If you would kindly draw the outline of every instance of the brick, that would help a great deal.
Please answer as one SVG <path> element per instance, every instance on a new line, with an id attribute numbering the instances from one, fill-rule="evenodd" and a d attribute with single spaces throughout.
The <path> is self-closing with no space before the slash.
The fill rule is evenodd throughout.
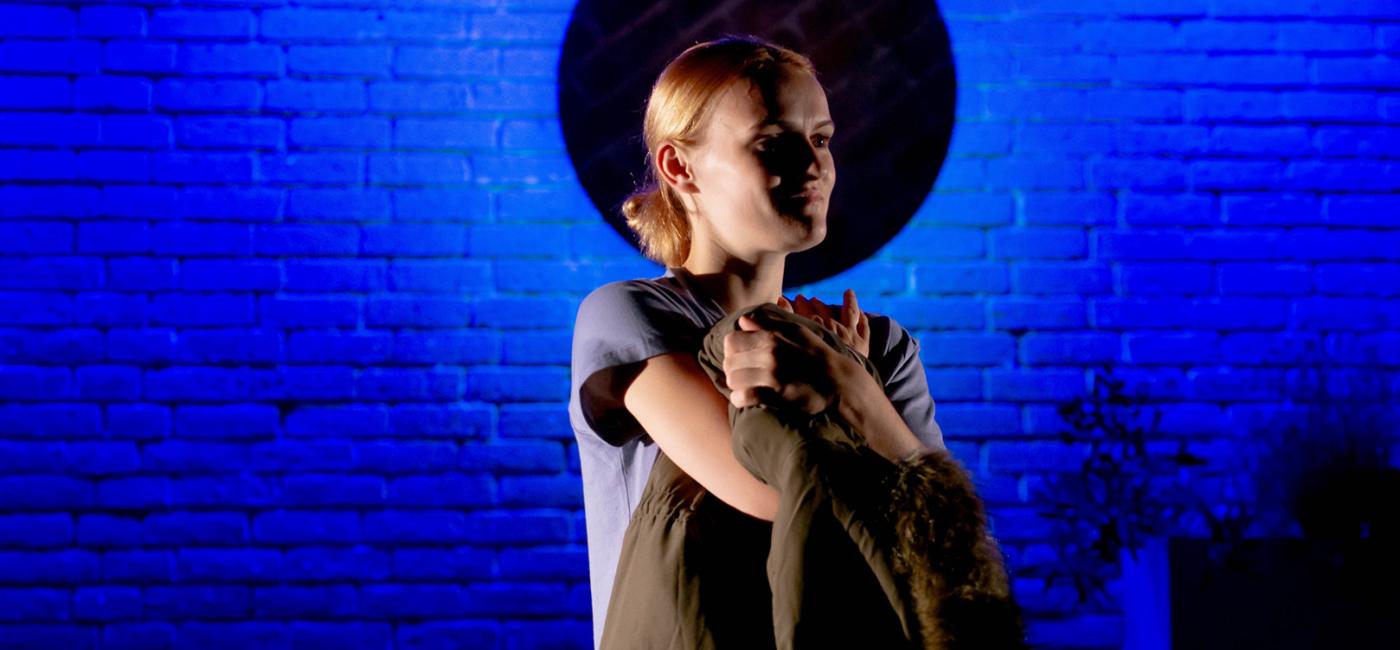
<path id="1" fill-rule="evenodd" d="M 1319 294 L 1330 295 L 1352 295 L 1393 296 L 1400 292 L 1400 265 L 1330 263 L 1316 265 L 1316 289 Z"/>
<path id="2" fill-rule="evenodd" d="M 152 13 L 149 30 L 150 36 L 161 38 L 194 39 L 251 39 L 255 32 L 255 17 L 252 11 L 245 9 L 157 9 Z"/>
<path id="3" fill-rule="evenodd" d="M 1218 265 L 1219 273 L 1219 285 L 1223 296 L 1302 296 L 1313 292 L 1313 272 L 1308 266 L 1298 265 L 1280 265 L 1280 263 L 1222 263 Z"/>
<path id="4" fill-rule="evenodd" d="M 396 224 L 392 225 L 370 225 L 364 227 L 363 254 L 371 256 L 400 257 L 458 257 L 467 250 L 467 230 L 464 226 L 441 224 Z"/>
<path id="5" fill-rule="evenodd" d="M 487 264 L 472 260 L 463 261 L 449 260 L 396 260 L 390 268 L 389 283 L 393 290 L 400 292 L 450 293 L 487 291 L 492 287 L 490 268 Z"/>
<path id="6" fill-rule="evenodd" d="M 97 72 L 102 62 L 102 45 L 96 41 L 80 40 L 59 41 L 49 40 L 27 40 L 16 38 L 7 38 L 0 42 L 0 70 L 78 74 L 88 74 Z"/>
<path id="7" fill-rule="evenodd" d="M 364 117 L 307 117 L 290 120 L 287 142 L 291 145 L 317 147 L 382 148 L 388 147 L 390 137 L 390 121 L 386 118 Z"/>
<path id="8" fill-rule="evenodd" d="M 1110 269 L 1101 265 L 1080 263 L 1023 263 L 1012 266 L 1012 282 L 1017 292 L 1032 294 L 1085 294 L 1108 293 L 1112 291 L 1112 275 Z"/>
<path id="9" fill-rule="evenodd" d="M 471 108 L 486 111 L 508 111 L 513 113 L 552 114 L 557 110 L 555 88 L 554 84 L 501 81 L 496 83 L 473 83 L 471 89 Z"/>
<path id="10" fill-rule="evenodd" d="M 372 40 L 383 38 L 388 32 L 384 22 L 376 17 L 376 12 L 369 10 L 338 10 L 326 9 L 286 8 L 262 11 L 260 18 L 260 35 L 267 39 L 282 41 L 314 40 L 319 41 L 349 41 Z"/>
<path id="11" fill-rule="evenodd" d="M 0 606 L 5 613 L 4 621 L 64 621 L 69 619 L 71 615 L 68 589 L 30 588 L 0 588 Z M 36 631 L 27 635 L 21 634 L 21 638 L 26 636 L 33 640 L 62 638 L 73 640 L 75 635 L 69 634 L 57 636 Z M 86 641 L 90 644 L 93 636 L 89 634 Z"/>
<path id="12" fill-rule="evenodd" d="M 483 14 L 472 15 L 470 36 L 473 40 L 483 42 L 500 42 L 515 45 L 534 44 L 541 45 L 562 43 L 565 28 L 568 22 L 568 15 L 563 13 L 515 14 Z"/>
<path id="13" fill-rule="evenodd" d="M 146 26 L 146 13 L 143 7 L 109 6 L 85 6 L 80 9 L 78 14 L 77 33 L 82 36 L 99 37 L 115 37 L 140 36 L 144 34 Z"/>
<path id="14" fill-rule="evenodd" d="M 995 229 L 991 231 L 991 256 L 997 258 L 1025 259 L 1038 258 L 1077 258 L 1085 256 L 1087 250 L 1085 236 L 1081 228 L 1016 227 Z"/>
<path id="15" fill-rule="evenodd" d="M 344 618 L 359 614 L 359 600 L 356 587 L 349 585 L 329 585 L 325 586 L 288 586 L 260 587 L 255 590 L 253 603 L 254 615 L 260 618 Z M 387 629 L 383 633 L 387 638 Z"/>
<path id="16" fill-rule="evenodd" d="M 249 588 L 241 585 L 208 586 L 153 586 L 144 591 L 144 603 L 146 615 L 161 620 L 210 617 L 218 619 L 243 618 L 249 614 Z M 192 642 L 200 636 L 202 631 L 183 625 L 181 629 L 182 639 L 187 633 Z M 214 637 L 204 634 L 205 639 L 212 641 Z M 226 629 L 225 634 L 232 633 Z"/>
<path id="17" fill-rule="evenodd" d="M 402 118 L 396 121 L 395 130 L 395 145 L 401 148 L 461 149 L 489 149 L 495 146 L 497 125 L 493 120 L 483 119 Z"/>
<path id="18" fill-rule="evenodd" d="M 94 621 L 111 621 L 138 618 L 142 611 L 142 601 L 140 589 L 133 587 L 84 587 L 76 590 L 73 597 L 73 613 L 75 619 Z"/>
<path id="19" fill-rule="evenodd" d="M 1178 162 L 1152 158 L 1103 158 L 1090 164 L 1088 172 L 1092 186 L 1096 189 L 1110 189 L 1114 188 L 1129 189 L 1174 190 L 1178 191 L 1187 189 L 1187 179 L 1186 168 Z"/>
<path id="20" fill-rule="evenodd" d="M 490 77 L 497 73 L 499 66 L 499 50 L 475 46 L 402 46 L 397 48 L 394 63 L 394 71 L 397 78 L 432 77 Z"/>
<path id="21" fill-rule="evenodd" d="M 278 544 L 298 544 L 355 543 L 362 539 L 361 526 L 358 515 L 353 512 L 302 510 L 277 510 L 257 514 L 252 516 L 252 532 L 256 539 L 262 542 Z"/>
<path id="22" fill-rule="evenodd" d="M 288 291 L 300 293 L 343 292 L 356 292 L 360 293 L 385 290 L 388 286 L 386 262 L 375 260 L 289 260 L 284 262 L 286 281 L 284 288 Z"/>
<path id="23" fill-rule="evenodd" d="M 392 191 L 394 211 L 394 219 L 398 221 L 473 222 L 485 221 L 491 218 L 491 195 L 497 193 L 480 190 L 452 188 L 448 190 L 422 189 L 396 189 Z"/>
<path id="24" fill-rule="evenodd" d="M 472 508 L 492 506 L 497 504 L 497 487 L 491 477 L 483 474 L 445 474 L 430 476 L 407 476 L 395 478 L 388 486 L 388 503 L 395 506 L 452 507 Z M 538 505 L 545 506 L 547 502 L 541 501 Z"/>
<path id="25" fill-rule="evenodd" d="M 284 79 L 267 83 L 266 111 L 294 113 L 307 112 L 363 112 L 366 107 L 366 95 L 364 85 L 361 81 L 309 81 Z"/>
<path id="26" fill-rule="evenodd" d="M 1400 152 L 1400 129 L 1392 127 L 1365 127 L 1322 126 L 1315 129 L 1312 142 L 1317 151 L 1327 156 L 1396 157 Z"/>
<path id="27" fill-rule="evenodd" d="M 1202 263 L 1125 263 L 1120 268 L 1120 278 L 1123 295 L 1131 296 L 1161 294 L 1174 295 L 1196 295 L 1213 293 L 1215 288 L 1214 275 L 1211 265 Z"/>
<path id="28" fill-rule="evenodd" d="M 1085 365 L 1116 362 L 1120 355 L 1120 346 L 1118 337 L 1110 334 L 1090 333 L 1070 334 L 1048 333 L 1031 333 L 1021 338 L 1020 356 L 1023 362 L 1029 365 Z"/>
<path id="29" fill-rule="evenodd" d="M 512 47 L 502 52 L 501 69 L 501 76 L 508 78 L 513 77 L 553 79 L 556 75 L 556 68 L 558 60 L 558 52 L 552 48 L 532 48 Z"/>
<path id="30" fill-rule="evenodd" d="M 1238 161 L 1212 160 L 1190 164 L 1191 186 L 1198 191 L 1210 191 L 1215 188 L 1219 191 L 1267 191 L 1281 186 L 1284 175 L 1284 165 L 1270 161 Z"/>
<path id="31" fill-rule="evenodd" d="M 386 77 L 390 74 L 392 59 L 392 47 L 385 45 L 292 45 L 287 48 L 287 68 L 289 72 L 313 75 L 341 75 L 359 77 Z"/>
<path id="32" fill-rule="evenodd" d="M 73 10 L 63 7 L 54 7 L 10 5 L 2 7 L 6 25 L 0 30 L 0 36 L 8 38 L 17 37 L 64 38 L 72 36 L 76 21 L 76 16 Z"/>
<path id="33" fill-rule="evenodd" d="M 1393 223 L 1394 215 L 1400 212 L 1400 197 L 1377 195 L 1372 196 L 1358 195 L 1328 196 L 1324 201 L 1324 219 L 1328 224 L 1346 226 L 1383 226 Z"/>
<path id="34" fill-rule="evenodd" d="M 285 124 L 280 120 L 265 118 L 224 118 L 199 117 L 182 119 L 176 122 L 177 143 L 186 148 L 229 148 L 233 149 L 276 148 L 281 146 L 285 138 Z"/>
<path id="35" fill-rule="evenodd" d="M 1170 124 L 1155 124 L 1123 123 L 1116 128 L 1116 148 L 1119 153 L 1130 155 L 1197 155 L 1205 153 L 1210 148 L 1210 132 L 1208 128 L 1201 126 Z"/>
<path id="36" fill-rule="evenodd" d="M 376 82 L 369 84 L 369 109 L 374 112 L 409 113 L 459 113 L 471 108 L 472 96 L 468 84 L 457 82 Z"/>
<path id="37" fill-rule="evenodd" d="M 1009 287 L 1008 273 L 1005 265 L 984 263 L 969 263 L 965 264 L 941 264 L 919 265 L 915 271 L 915 283 L 918 291 L 926 293 L 1005 293 Z"/>
<path id="38" fill-rule="evenodd" d="M 187 43 L 181 45 L 177 57 L 177 69 L 181 74 L 193 76 L 240 76 L 279 77 L 283 75 L 285 66 L 283 50 L 279 45 L 256 43 Z"/>
<path id="39" fill-rule="evenodd" d="M 1213 224 L 1218 222 L 1216 200 L 1212 197 L 1204 195 L 1180 194 L 1164 194 L 1160 195 L 1132 193 L 1123 200 L 1121 209 L 1123 220 L 1130 225 L 1158 226 L 1163 225 L 1180 225 L 1184 226 Z M 1114 243 L 1115 244 L 1125 243 L 1124 239 Z"/>
<path id="40" fill-rule="evenodd" d="M 1126 333 L 1123 338 L 1126 352 L 1125 359 L 1135 364 L 1154 365 L 1214 364 L 1220 362 L 1220 337 L 1213 333 L 1206 332 L 1198 333 L 1145 332 L 1143 333 Z"/>
<path id="41" fill-rule="evenodd" d="M 70 107 L 73 95 L 72 82 L 61 76 L 0 76 L 0 107 L 23 109 L 58 109 Z"/>

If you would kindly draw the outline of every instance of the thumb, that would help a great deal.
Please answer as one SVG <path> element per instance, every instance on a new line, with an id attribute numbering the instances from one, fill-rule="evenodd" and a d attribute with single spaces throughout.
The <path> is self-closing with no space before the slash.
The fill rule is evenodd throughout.
<path id="1" fill-rule="evenodd" d="M 738 320 L 738 324 L 741 330 L 746 331 L 753 331 L 761 329 L 758 323 L 749 315 L 743 315 Z"/>
<path id="2" fill-rule="evenodd" d="M 795 309 L 791 303 L 786 297 L 780 296 L 777 302 L 778 306 L 790 313 L 794 313 Z"/>

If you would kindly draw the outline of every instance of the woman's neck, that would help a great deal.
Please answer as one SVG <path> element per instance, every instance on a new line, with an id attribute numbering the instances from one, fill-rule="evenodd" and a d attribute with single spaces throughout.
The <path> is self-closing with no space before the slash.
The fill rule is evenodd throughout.
<path id="1" fill-rule="evenodd" d="M 717 263 L 705 263 L 692 257 L 678 269 L 688 274 L 695 283 L 728 314 L 740 308 L 761 303 L 775 303 L 781 295 L 784 266 L 784 257 L 769 258 L 756 264 L 733 258 Z"/>

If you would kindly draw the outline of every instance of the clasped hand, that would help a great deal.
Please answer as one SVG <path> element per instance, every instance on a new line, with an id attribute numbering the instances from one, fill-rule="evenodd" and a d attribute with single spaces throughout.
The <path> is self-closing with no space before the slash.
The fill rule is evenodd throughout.
<path id="1" fill-rule="evenodd" d="M 747 315 L 738 320 L 741 330 L 729 333 L 724 338 L 724 368 L 731 403 L 738 408 L 776 400 L 810 414 L 820 413 L 840 397 L 844 382 L 852 371 L 852 360 L 825 342 L 819 335 L 804 327 L 796 328 L 797 338 L 766 329 Z M 870 332 L 868 317 L 860 309 L 853 290 L 847 289 L 843 296 L 843 304 L 839 309 L 829 306 L 814 298 L 808 299 L 799 294 L 794 303 L 781 296 L 777 304 L 787 311 L 813 319 L 863 355 L 869 356 Z"/>

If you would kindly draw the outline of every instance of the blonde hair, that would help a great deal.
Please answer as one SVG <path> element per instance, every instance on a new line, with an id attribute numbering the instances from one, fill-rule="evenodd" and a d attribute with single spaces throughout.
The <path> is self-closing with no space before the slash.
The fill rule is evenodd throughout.
<path id="1" fill-rule="evenodd" d="M 661 144 L 671 140 L 689 146 L 697 144 L 715 97 L 737 79 L 761 80 L 776 74 L 781 66 L 790 66 L 817 76 L 809 58 L 792 50 L 753 36 L 730 36 L 691 46 L 670 61 L 654 83 L 645 111 L 643 134 L 647 150 L 647 173 L 644 187 L 628 196 L 621 205 L 626 224 L 638 234 L 644 256 L 669 267 L 681 266 L 689 255 L 692 231 L 684 206 L 675 190 L 657 178 L 655 154 Z"/>

